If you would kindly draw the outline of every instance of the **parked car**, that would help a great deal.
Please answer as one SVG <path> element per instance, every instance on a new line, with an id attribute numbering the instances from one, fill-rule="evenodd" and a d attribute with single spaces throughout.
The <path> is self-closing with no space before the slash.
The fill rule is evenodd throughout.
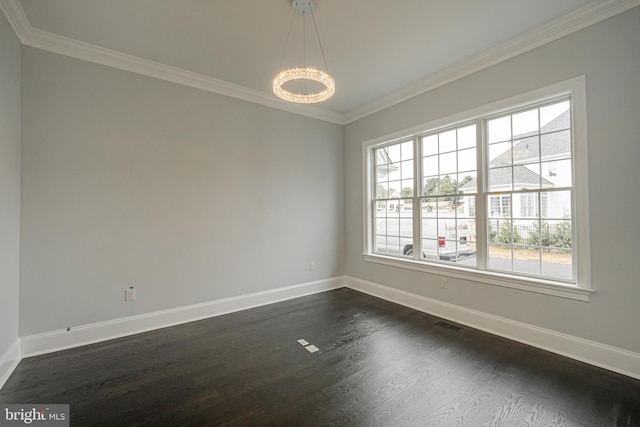
<path id="1" fill-rule="evenodd" d="M 423 220 L 423 229 L 422 250 L 424 259 L 436 259 L 454 262 L 476 256 L 476 253 L 471 244 L 472 240 L 471 231 L 468 221 L 452 218 L 441 218 L 437 220 Z M 413 256 L 414 252 L 413 244 L 408 244 L 403 247 L 403 254 L 407 256 Z"/>

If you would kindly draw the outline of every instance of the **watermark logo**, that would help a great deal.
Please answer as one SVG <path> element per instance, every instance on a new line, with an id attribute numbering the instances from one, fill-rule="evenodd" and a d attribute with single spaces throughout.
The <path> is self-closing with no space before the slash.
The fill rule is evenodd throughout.
<path id="1" fill-rule="evenodd" d="M 46 426 L 66 427 L 70 426 L 69 418 L 70 416 L 68 404 L 0 404 L 0 427 L 11 426 L 37 426 L 48 427 Z"/>

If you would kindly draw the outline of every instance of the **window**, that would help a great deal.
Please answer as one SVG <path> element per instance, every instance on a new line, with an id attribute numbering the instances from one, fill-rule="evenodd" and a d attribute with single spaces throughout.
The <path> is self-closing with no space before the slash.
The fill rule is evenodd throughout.
<path id="1" fill-rule="evenodd" d="M 483 108 L 475 112 L 450 118 L 450 126 L 444 120 L 427 130 L 390 141 L 375 141 L 365 144 L 365 156 L 368 160 L 367 219 L 365 259 L 443 274 L 438 269 L 448 269 L 448 273 L 525 288 L 544 288 L 546 293 L 564 295 L 559 286 L 588 290 L 588 233 L 577 234 L 576 230 L 586 230 L 587 218 L 575 218 L 576 206 L 586 209 L 586 162 L 584 126 L 584 80 L 580 78 Z M 580 299 L 587 294 L 578 292 Z"/>
<path id="2" fill-rule="evenodd" d="M 573 281 L 573 234 L 571 230 L 572 202 L 571 104 L 570 99 L 562 99 L 482 121 L 485 126 L 488 156 L 488 194 L 491 199 L 501 198 L 503 209 L 489 211 L 488 268 L 542 277 Z M 539 210 L 543 200 L 553 200 L 551 212 Z M 548 173 L 552 169 L 557 172 L 553 177 Z"/>

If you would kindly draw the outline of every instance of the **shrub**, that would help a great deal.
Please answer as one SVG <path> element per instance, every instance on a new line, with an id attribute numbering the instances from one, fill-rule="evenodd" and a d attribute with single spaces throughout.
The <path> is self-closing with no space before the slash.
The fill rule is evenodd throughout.
<path id="1" fill-rule="evenodd" d="M 512 227 L 511 221 L 504 221 L 500 227 L 497 237 L 497 241 L 500 243 L 512 244 L 513 243 L 519 243 L 521 239 L 520 233 L 518 232 L 517 228 Z"/>
<path id="2" fill-rule="evenodd" d="M 534 220 L 532 229 L 529 235 L 528 244 L 533 246 L 537 246 L 548 247 L 553 245 L 553 241 L 552 236 L 550 230 L 550 226 L 544 221 L 540 222 Z"/>

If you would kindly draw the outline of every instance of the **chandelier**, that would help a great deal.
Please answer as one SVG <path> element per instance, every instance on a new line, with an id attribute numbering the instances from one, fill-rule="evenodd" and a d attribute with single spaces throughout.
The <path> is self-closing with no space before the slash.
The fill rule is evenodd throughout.
<path id="1" fill-rule="evenodd" d="M 325 70 L 327 70 L 327 65 L 313 13 L 315 9 L 315 0 L 293 0 L 292 7 L 294 11 L 282 58 L 283 62 L 291 34 L 291 29 L 296 15 L 302 15 L 302 21 L 303 66 L 285 69 L 277 74 L 273 80 L 273 92 L 280 98 L 286 101 L 304 104 L 311 104 L 320 102 L 328 99 L 335 93 L 335 81 L 328 72 L 314 67 L 306 65 L 306 31 L 305 33 L 306 16 L 311 15 L 318 43 L 324 64 Z M 316 88 L 318 83 L 324 87 L 323 90 L 312 92 L 304 90 L 285 89 L 284 84 L 292 82 L 306 82 L 310 81 L 316 83 L 312 86 Z"/>

